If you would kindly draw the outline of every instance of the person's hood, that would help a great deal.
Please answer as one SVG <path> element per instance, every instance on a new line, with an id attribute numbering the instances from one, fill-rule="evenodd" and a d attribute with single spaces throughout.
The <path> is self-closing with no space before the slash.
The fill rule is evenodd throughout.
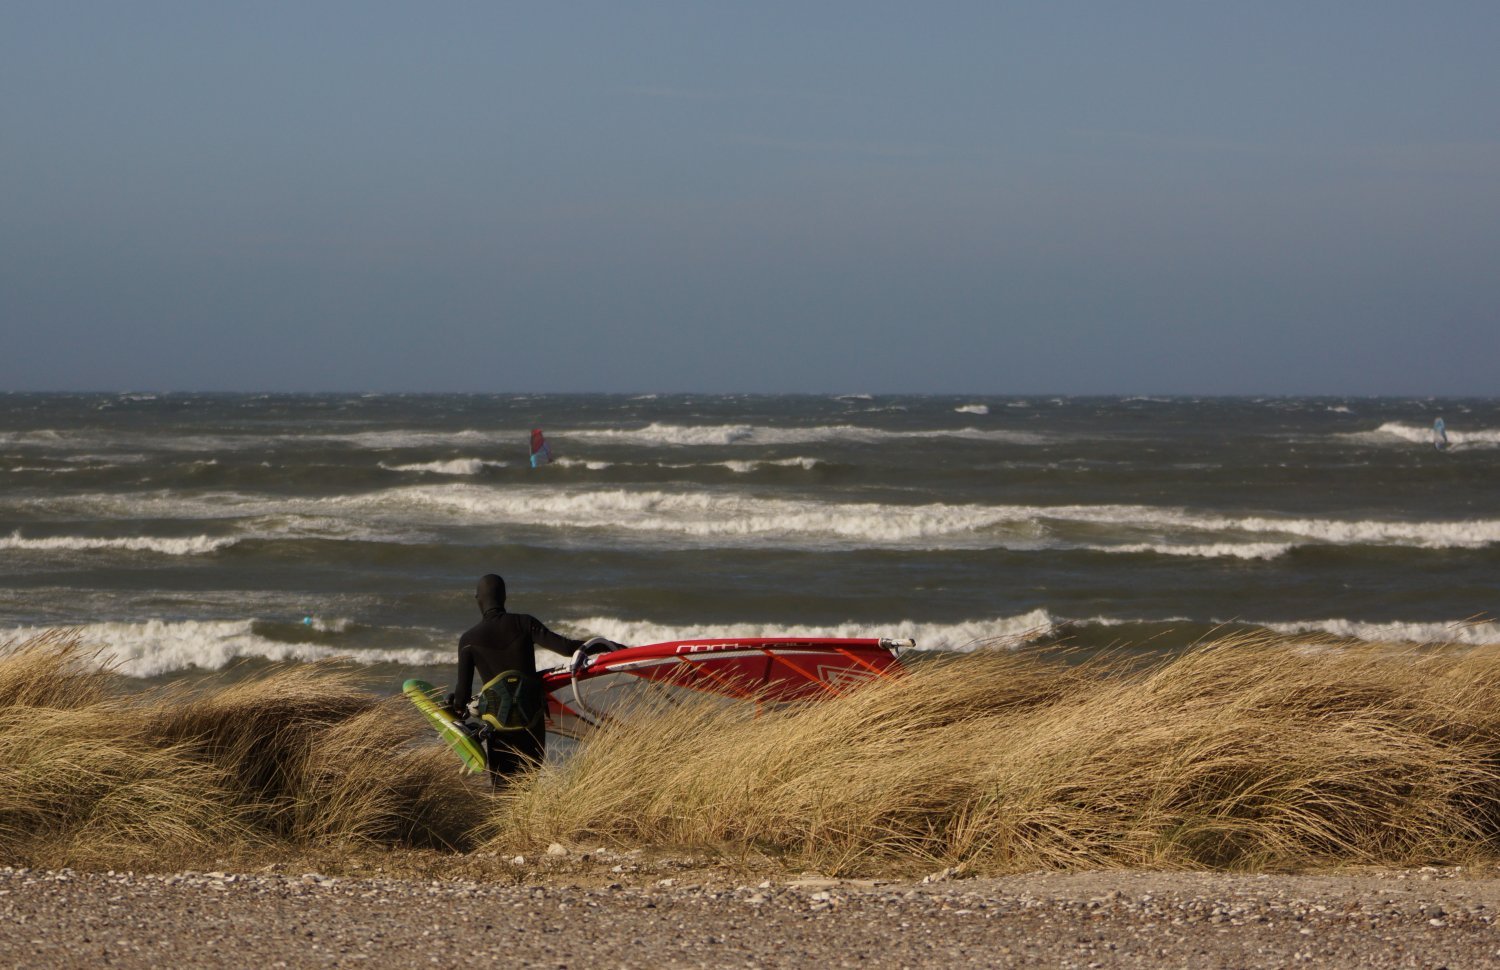
<path id="1" fill-rule="evenodd" d="M 487 574 L 479 579 L 476 591 L 476 600 L 482 614 L 487 615 L 492 612 L 503 612 L 506 598 L 506 589 L 504 581 L 498 574 Z"/>

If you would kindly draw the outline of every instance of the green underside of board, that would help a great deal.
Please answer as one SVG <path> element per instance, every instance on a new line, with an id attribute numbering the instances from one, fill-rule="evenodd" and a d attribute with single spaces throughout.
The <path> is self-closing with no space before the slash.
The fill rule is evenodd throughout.
<path id="1" fill-rule="evenodd" d="M 456 753 L 470 772 L 483 772 L 486 768 L 485 756 L 476 740 L 463 729 L 452 715 L 435 702 L 434 697 L 438 690 L 425 681 L 413 679 L 403 682 L 403 692 L 424 715 L 443 741 Z"/>

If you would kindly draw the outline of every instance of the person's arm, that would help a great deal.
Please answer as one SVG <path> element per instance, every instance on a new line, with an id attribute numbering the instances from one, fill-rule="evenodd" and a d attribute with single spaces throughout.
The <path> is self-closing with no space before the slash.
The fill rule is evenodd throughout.
<path id="1" fill-rule="evenodd" d="M 449 696 L 449 707 L 460 716 L 470 700 L 475 669 L 475 665 L 472 646 L 460 643 L 458 654 L 458 671 L 453 691 Z"/>
<path id="2" fill-rule="evenodd" d="M 529 631 L 533 644 L 567 657 L 571 656 L 582 647 L 584 641 L 571 639 L 551 631 L 534 617 L 530 617 Z"/>

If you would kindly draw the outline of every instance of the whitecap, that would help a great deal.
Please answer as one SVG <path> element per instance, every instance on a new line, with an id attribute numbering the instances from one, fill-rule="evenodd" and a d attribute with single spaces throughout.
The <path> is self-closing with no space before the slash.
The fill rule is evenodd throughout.
<path id="1" fill-rule="evenodd" d="M 390 465 L 383 462 L 379 464 L 380 468 L 391 471 L 435 474 L 457 476 L 467 476 L 478 475 L 490 468 L 504 468 L 509 466 L 509 462 L 469 458 L 460 458 L 443 461 L 435 461 L 397 465 Z"/>
<path id="2" fill-rule="evenodd" d="M 1132 554 L 1153 553 L 1161 555 L 1206 558 L 1236 558 L 1250 560 L 1267 560 L 1276 558 L 1285 554 L 1295 547 L 1292 543 L 1216 543 L 1196 545 L 1178 545 L 1162 543 L 1141 543 L 1110 546 L 1094 545 L 1085 547 L 1093 551 L 1117 554 Z"/>
<path id="3" fill-rule="evenodd" d="M 416 528 L 449 524 L 601 530 L 640 538 L 795 547 L 1013 548 L 1017 549 L 1103 547 L 1115 551 L 1141 545 L 1169 555 L 1235 555 L 1263 559 L 1286 545 L 1377 545 L 1422 548 L 1480 548 L 1500 541 L 1500 519 L 1442 520 L 1331 519 L 1222 514 L 1165 507 L 1125 505 L 1040 506 L 926 503 L 833 502 L 719 489 L 687 490 L 567 487 L 556 483 L 499 488 L 451 481 L 324 498 L 291 498 L 223 492 L 188 495 L 168 490 L 144 494 L 76 493 L 31 500 L 31 513 L 111 519 L 232 519 L 248 535 L 371 539 L 384 530 L 401 537 Z M 806 468 L 803 459 L 780 459 Z"/>
<path id="4" fill-rule="evenodd" d="M 0 549 L 31 551 L 114 551 L 151 552 L 174 556 L 207 555 L 236 544 L 240 539 L 230 537 L 215 537 L 202 535 L 186 537 L 136 537 L 114 538 L 71 536 L 57 536 L 34 538 L 23 537 L 18 530 L 7 537 L 0 537 Z"/>
<path id="5" fill-rule="evenodd" d="M 585 617 L 559 624 L 575 636 L 596 635 L 629 645 L 640 645 L 706 637 L 721 638 L 793 637 L 812 638 L 869 638 L 914 639 L 919 650 L 967 651 L 999 641 L 1025 642 L 1050 636 L 1060 624 L 1044 608 L 1013 616 L 966 620 L 954 623 L 931 623 L 906 619 L 887 622 L 857 622 L 852 620 L 833 624 L 779 624 L 759 622 L 722 622 L 688 625 L 600 616 Z"/>
<path id="6" fill-rule="evenodd" d="M 811 470 L 823 463 L 819 459 L 804 457 L 795 457 L 783 459 L 751 461 L 729 460 L 717 464 L 739 474 L 746 474 L 755 472 L 762 468 L 775 467 L 800 468 L 804 470 Z M 693 466 L 670 466 L 684 468 Z"/>
<path id="7" fill-rule="evenodd" d="M 1311 634 L 1325 634 L 1368 642 L 1395 642 L 1419 644 L 1453 643 L 1475 645 L 1500 644 L 1500 623 L 1463 621 L 1440 622 L 1364 621 L 1334 618 L 1327 619 L 1255 624 L 1271 630 L 1294 635 Z"/>
<path id="8" fill-rule="evenodd" d="M 315 661 L 343 656 L 360 663 L 397 663 L 407 666 L 438 666 L 452 663 L 452 650 L 416 648 L 349 651 L 320 644 L 275 641 L 254 633 L 252 620 L 108 622 L 75 627 L 86 647 L 100 649 L 99 660 L 128 677 L 152 677 L 195 668 L 216 671 L 237 660 L 253 658 L 274 661 Z M 3 633 L 4 638 L 17 643 L 44 632 L 43 628 L 17 627 Z"/>
<path id="9" fill-rule="evenodd" d="M 563 468 L 581 467 L 591 471 L 600 471 L 614 467 L 615 463 L 601 460 L 587 460 L 568 458 L 555 458 L 551 463 Z"/>
<path id="10" fill-rule="evenodd" d="M 1387 422 L 1372 431 L 1352 432 L 1337 436 L 1343 438 L 1371 444 L 1389 444 L 1402 442 L 1432 446 L 1433 430 L 1431 425 L 1418 425 L 1401 422 Z M 1500 429 L 1455 429 L 1450 425 L 1445 428 L 1447 438 L 1451 446 L 1462 446 L 1468 448 L 1492 448 L 1500 446 Z"/>
<path id="11" fill-rule="evenodd" d="M 567 432 L 571 438 L 608 442 L 629 442 L 647 446 L 793 445 L 823 442 L 876 443 L 907 439 L 954 438 L 1018 444 L 1041 444 L 1048 440 L 1044 435 L 1033 432 L 974 428 L 897 431 L 848 425 L 831 425 L 796 428 L 744 425 L 682 425 L 654 423 L 638 429 L 578 429 Z"/>

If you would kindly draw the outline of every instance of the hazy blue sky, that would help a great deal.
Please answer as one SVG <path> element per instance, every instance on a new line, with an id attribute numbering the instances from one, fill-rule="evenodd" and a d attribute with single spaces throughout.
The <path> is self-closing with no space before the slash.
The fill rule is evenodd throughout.
<path id="1" fill-rule="evenodd" d="M 1495 394 L 1500 359 L 1500 3 L 1331 2 L 739 3 L 0 2 L 0 389 L 660 390 Z"/>

